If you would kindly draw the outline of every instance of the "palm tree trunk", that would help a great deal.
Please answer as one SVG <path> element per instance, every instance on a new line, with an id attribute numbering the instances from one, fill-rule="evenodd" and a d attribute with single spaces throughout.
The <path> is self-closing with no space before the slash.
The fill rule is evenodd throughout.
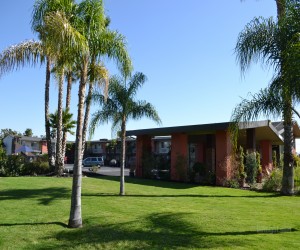
<path id="1" fill-rule="evenodd" d="M 125 165 L 126 147 L 126 120 L 125 116 L 122 120 L 121 131 L 121 142 L 122 146 L 121 151 L 121 160 L 120 177 L 120 194 L 121 196 L 125 195 L 125 184 L 124 171 Z"/>
<path id="2" fill-rule="evenodd" d="M 68 72 L 67 77 L 67 85 L 66 100 L 66 109 L 70 108 L 71 95 L 72 85 L 73 81 L 72 83 L 72 72 Z"/>
<path id="3" fill-rule="evenodd" d="M 81 201 L 81 194 L 82 172 L 82 137 L 83 119 L 84 111 L 85 91 L 87 79 L 87 70 L 88 60 L 84 60 L 81 72 L 81 76 L 79 89 L 78 96 L 78 104 L 77 127 L 76 131 L 75 154 L 75 159 L 73 171 L 73 179 L 72 190 L 71 203 L 70 216 L 68 226 L 74 228 L 82 227 Z"/>
<path id="4" fill-rule="evenodd" d="M 91 102 L 91 98 L 93 90 L 93 83 L 91 82 L 90 81 L 89 86 L 88 94 L 86 100 L 86 101 L 84 121 L 83 127 L 82 138 L 82 157 L 83 157 L 85 149 L 86 137 L 87 130 L 89 118 Z"/>
<path id="5" fill-rule="evenodd" d="M 294 193 L 294 173 L 293 162 L 292 147 L 293 143 L 292 128 L 292 109 L 291 98 L 287 99 L 289 100 L 285 100 L 285 105 L 283 113 L 284 119 L 284 164 L 283 169 L 282 186 L 281 193 L 284 195 L 293 195 Z"/>
<path id="6" fill-rule="evenodd" d="M 274 0 L 276 1 L 277 11 L 277 17 L 279 21 L 280 19 L 280 18 L 284 16 L 286 5 L 286 0 Z"/>
<path id="7" fill-rule="evenodd" d="M 67 76 L 67 85 L 66 102 L 66 110 L 69 110 L 70 106 L 71 97 L 72 83 L 72 72 L 69 72 Z M 65 157 L 66 149 L 67 135 L 67 131 L 63 131 L 62 148 L 62 152 L 63 157 Z"/>
<path id="8" fill-rule="evenodd" d="M 282 184 L 281 193 L 284 195 L 293 195 L 294 191 L 294 171 L 293 167 L 292 144 L 293 139 L 292 136 L 292 101 L 290 91 L 288 90 L 288 86 L 284 86 L 284 92 L 283 96 L 284 104 L 283 114 L 284 124 L 284 162 L 283 171 Z M 278 21 L 285 16 L 286 0 L 276 0 L 277 12 Z M 284 65 L 285 60 L 282 60 L 281 65 L 281 72 Z"/>
<path id="9" fill-rule="evenodd" d="M 54 160 L 52 147 L 51 136 L 50 126 L 49 119 L 49 95 L 50 81 L 51 65 L 50 60 L 51 59 L 47 58 L 46 67 L 46 71 L 45 90 L 45 114 L 45 128 L 47 145 L 48 155 L 48 160 L 50 169 L 53 170 L 55 169 L 55 162 Z"/>
<path id="10" fill-rule="evenodd" d="M 57 134 L 56 153 L 56 157 L 55 161 L 56 165 L 56 172 L 60 177 L 63 173 L 63 160 L 64 158 L 62 144 L 62 125 L 63 99 L 63 69 L 62 72 L 59 72 L 59 80 L 58 99 L 58 108 L 57 127 Z"/>

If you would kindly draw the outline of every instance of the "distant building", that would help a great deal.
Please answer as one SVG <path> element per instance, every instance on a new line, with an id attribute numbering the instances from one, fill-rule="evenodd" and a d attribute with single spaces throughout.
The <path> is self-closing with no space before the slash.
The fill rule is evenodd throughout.
<path id="1" fill-rule="evenodd" d="M 26 146 L 31 149 L 31 152 L 35 154 L 47 154 L 48 152 L 47 143 L 45 138 L 39 137 L 18 136 L 8 135 L 3 140 L 4 147 L 6 151 L 6 154 L 9 155 L 15 154 L 18 149 L 23 146 Z M 55 142 L 56 141 L 52 140 L 52 147 L 55 152 Z"/>

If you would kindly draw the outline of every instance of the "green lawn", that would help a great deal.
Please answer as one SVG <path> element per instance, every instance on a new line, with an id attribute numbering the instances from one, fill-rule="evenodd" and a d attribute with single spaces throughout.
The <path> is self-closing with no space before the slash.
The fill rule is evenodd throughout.
<path id="1" fill-rule="evenodd" d="M 118 197 L 119 186 L 118 179 L 112 177 L 90 178 L 83 178 L 82 197 L 82 208 L 84 227 L 80 229 L 68 229 L 66 225 L 69 217 L 71 182 L 72 178 L 24 177 L 17 178 L 0 178 L 0 249 L 195 249 L 199 248 L 228 249 L 300 249 L 300 197 L 283 197 L 272 194 L 216 187 L 202 187 L 185 184 L 127 178 L 126 191 L 127 197 Z"/>

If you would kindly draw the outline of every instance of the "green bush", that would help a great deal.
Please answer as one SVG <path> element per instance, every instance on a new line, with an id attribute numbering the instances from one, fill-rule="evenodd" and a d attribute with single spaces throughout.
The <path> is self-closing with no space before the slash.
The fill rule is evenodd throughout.
<path id="1" fill-rule="evenodd" d="M 184 156 L 180 154 L 177 154 L 175 165 L 175 167 L 179 182 L 180 181 L 187 181 L 187 158 Z"/>
<path id="2" fill-rule="evenodd" d="M 49 168 L 49 164 L 46 162 L 32 161 L 34 162 L 28 162 L 23 165 L 22 171 L 22 175 L 41 175 L 46 174 L 50 172 Z"/>
<path id="3" fill-rule="evenodd" d="M 4 176 L 18 176 L 22 174 L 22 169 L 24 165 L 25 161 L 25 159 L 23 156 L 17 155 L 10 155 L 4 160 L 6 161 L 2 161 L 1 171 L 1 175 Z"/>
<path id="4" fill-rule="evenodd" d="M 154 155 L 153 155 L 149 153 L 144 153 L 142 160 L 142 174 L 144 178 L 149 178 L 153 177 L 153 175 L 151 171 L 154 169 L 156 169 L 157 164 Z"/>
<path id="5" fill-rule="evenodd" d="M 263 185 L 263 190 L 266 191 L 279 191 L 281 189 L 282 175 L 282 169 L 276 168 L 278 169 L 274 169 L 271 174 L 265 181 Z"/>
<path id="6" fill-rule="evenodd" d="M 193 166 L 193 170 L 195 173 L 199 173 L 199 175 L 204 177 L 206 174 L 206 168 L 205 164 L 204 164 L 200 162 L 195 162 Z"/>
<path id="7" fill-rule="evenodd" d="M 239 186 L 240 186 L 238 181 L 235 179 L 230 179 L 226 180 L 224 185 L 227 187 L 232 188 L 239 188 Z"/>
<path id="8" fill-rule="evenodd" d="M 300 167 L 295 167 L 294 172 L 294 177 L 295 191 L 299 192 L 300 190 Z"/>
<path id="9" fill-rule="evenodd" d="M 298 155 L 294 154 L 293 155 L 294 164 L 295 168 L 300 168 L 300 157 Z"/>
<path id="10" fill-rule="evenodd" d="M 247 153 L 245 159 L 246 157 L 245 169 L 247 176 L 246 181 L 251 184 L 255 183 L 256 181 L 258 167 L 257 164 L 256 153 L 254 152 L 250 153 Z"/>

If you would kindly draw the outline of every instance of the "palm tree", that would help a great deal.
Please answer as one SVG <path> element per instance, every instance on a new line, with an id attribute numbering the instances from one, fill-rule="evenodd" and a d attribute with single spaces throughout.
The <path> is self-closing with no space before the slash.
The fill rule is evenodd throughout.
<path id="1" fill-rule="evenodd" d="M 43 36 L 48 47 L 55 51 L 63 52 L 62 58 L 72 56 L 74 61 L 80 66 L 80 82 L 78 94 L 78 111 L 77 118 L 75 160 L 73 175 L 73 180 L 70 215 L 69 223 L 69 227 L 82 227 L 81 204 L 81 154 L 82 136 L 83 114 L 84 99 L 87 76 L 87 71 L 89 50 L 87 44 L 87 37 L 84 31 L 84 27 L 88 25 L 88 21 L 94 24 L 96 20 L 91 19 L 102 20 L 102 12 L 100 12 L 98 16 L 91 16 L 92 18 L 88 20 L 85 20 L 85 13 L 90 9 L 84 9 L 83 3 L 78 5 L 68 0 L 61 0 L 62 1 L 68 3 L 72 3 L 66 10 L 48 11 L 49 10 L 44 8 L 42 3 L 35 16 L 43 25 L 36 25 L 39 31 L 43 31 Z M 60 5 L 59 0 L 49 0 L 49 2 Z M 47 0 L 41 0 L 40 3 Z M 84 2 L 89 2 L 88 0 Z"/>
<path id="2" fill-rule="evenodd" d="M 62 121 L 63 132 L 68 133 L 69 133 L 72 135 L 74 135 L 73 129 L 76 127 L 76 122 L 77 121 L 73 120 L 73 115 L 68 108 L 63 110 L 63 123 Z M 57 129 L 58 123 L 58 112 L 56 111 L 55 113 L 51 113 L 49 116 L 50 119 L 49 120 L 51 128 L 56 129 Z"/>
<path id="3" fill-rule="evenodd" d="M 88 79 L 89 87 L 85 105 L 85 110 L 83 130 L 82 151 L 82 155 L 84 154 L 86 137 L 90 112 L 90 101 L 93 90 L 95 84 L 98 83 L 98 86 L 104 86 L 105 91 L 104 92 L 105 96 L 107 94 L 108 84 L 108 72 L 107 70 L 101 61 L 105 56 L 115 61 L 121 72 L 125 74 L 130 75 L 132 68 L 131 60 L 128 54 L 127 50 L 124 36 L 123 36 L 117 32 L 111 31 L 108 28 L 110 20 L 107 18 L 105 18 L 104 27 L 100 29 L 96 27 L 92 32 L 88 31 L 90 54 L 89 58 Z M 98 9 L 93 5 L 98 5 L 97 1 L 92 1 L 90 4 L 94 7 L 89 9 Z"/>
<path id="4" fill-rule="evenodd" d="M 260 112 L 266 115 L 274 114 L 277 115 L 279 110 L 284 122 L 284 165 L 281 194 L 288 195 L 293 194 L 293 190 L 294 184 L 293 180 L 292 133 L 292 123 L 293 101 L 299 97 L 299 92 L 295 86 L 300 86 L 294 83 L 295 77 L 292 80 L 290 75 L 295 76 L 292 72 L 295 67 L 291 62 L 299 62 L 291 52 L 297 42 L 295 38 L 300 30 L 296 21 L 299 10 L 296 13 L 292 11 L 294 4 L 280 5 L 282 2 L 277 2 L 279 7 L 278 11 L 279 21 L 275 22 L 272 18 L 267 19 L 261 18 L 256 18 L 249 23 L 239 35 L 237 44 L 235 50 L 239 64 L 243 73 L 248 69 L 252 62 L 260 61 L 274 67 L 276 73 L 269 87 L 270 90 L 264 90 L 254 98 L 253 102 L 242 102 L 235 110 L 232 117 L 233 121 L 237 122 L 241 119 L 258 118 Z M 271 89 L 276 89 L 277 93 L 278 106 L 274 106 L 273 99 L 275 92 Z M 266 103 L 265 98 L 271 98 Z"/>
<path id="5" fill-rule="evenodd" d="M 33 10 L 31 24 L 32 22 L 32 30 L 38 34 L 44 46 L 44 54 L 46 58 L 46 69 L 45 92 L 45 125 L 47 145 L 49 157 L 49 164 L 52 168 L 54 166 L 54 162 L 53 157 L 50 131 L 49 116 L 49 95 L 50 79 L 51 65 L 55 60 L 53 53 L 58 56 L 57 51 L 52 49 L 47 41 L 49 38 L 51 39 L 49 32 L 47 33 L 44 28 L 45 26 L 45 19 L 48 14 L 58 11 L 65 13 L 70 17 L 74 11 L 75 4 L 73 0 L 36 0 Z M 63 105 L 59 104 L 57 105 L 61 107 Z M 62 110 L 60 107 L 60 116 Z M 60 143 L 56 145 L 58 145 L 60 149 Z"/>
<path id="6" fill-rule="evenodd" d="M 112 121 L 112 128 L 113 130 L 117 129 L 121 131 L 121 142 L 122 146 L 121 153 L 121 166 L 120 189 L 120 195 L 125 195 L 124 176 L 124 172 L 126 149 L 126 124 L 129 119 L 133 119 L 135 120 L 140 119 L 145 116 L 153 120 L 159 124 L 162 123 L 154 107 L 149 103 L 145 101 L 135 100 L 135 96 L 139 88 L 142 87 L 146 80 L 146 76 L 140 72 L 133 75 L 128 83 L 115 76 L 110 79 L 110 82 L 107 101 L 105 101 L 105 96 L 95 92 L 92 96 L 92 101 L 100 105 L 103 108 L 93 114 L 90 125 L 90 134 L 93 134 L 97 125 L 105 122 Z"/>

